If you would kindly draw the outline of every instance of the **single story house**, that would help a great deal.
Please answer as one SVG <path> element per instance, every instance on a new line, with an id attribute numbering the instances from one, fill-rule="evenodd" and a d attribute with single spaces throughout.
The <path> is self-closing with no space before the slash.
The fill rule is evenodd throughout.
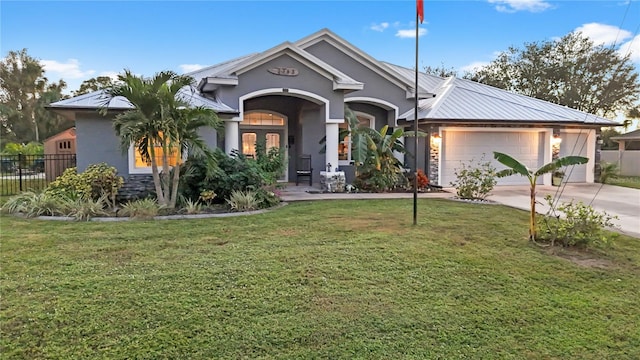
<path id="1" fill-rule="evenodd" d="M 316 183 L 319 178 L 318 173 L 329 166 L 347 169 L 352 166 L 349 140 L 339 138 L 339 129 L 347 126 L 344 120 L 345 104 L 354 112 L 362 124 L 378 129 L 385 125 L 413 130 L 415 116 L 414 111 L 415 75 L 413 70 L 377 60 L 326 28 L 295 42 L 286 42 L 260 53 L 251 54 L 185 74 L 194 77 L 194 84 L 179 94 L 191 104 L 214 109 L 224 122 L 224 134 L 217 134 L 213 129 L 202 129 L 202 135 L 210 146 L 223 148 L 228 154 L 235 150 L 252 155 L 256 139 L 265 139 L 269 146 L 283 147 L 290 162 L 283 180 L 294 181 L 296 159 L 303 154 L 311 154 Z M 550 161 L 556 156 L 577 154 L 589 157 L 589 163 L 576 168 L 567 180 L 573 182 L 593 182 L 597 161 L 597 138 L 601 127 L 618 124 L 608 119 L 456 77 L 446 78 L 420 73 L 418 122 L 421 130 L 428 133 L 428 137 L 420 138 L 417 157 L 407 156 L 403 159 L 408 167 L 424 169 L 433 183 L 448 186 L 454 179 L 454 171 L 461 161 L 479 160 L 482 154 L 492 161 L 492 151 L 508 153 L 533 168 Z M 77 159 L 79 171 L 94 163 L 107 162 L 116 168 L 127 179 L 150 173 L 150 168 L 137 162 L 133 147 L 123 155 L 111 122 L 113 114 L 133 107 L 126 99 L 116 98 L 109 103 L 110 115 L 102 116 L 96 111 L 104 100 L 100 91 L 52 103 L 48 108 L 75 121 L 77 137 Z M 527 179 L 515 176 L 501 179 L 499 184 L 525 184 Z M 326 136 L 326 152 L 321 152 L 320 140 Z M 546 175 L 540 182 L 551 185 L 551 177 Z M 412 152 L 412 138 L 407 138 L 407 148 Z"/>

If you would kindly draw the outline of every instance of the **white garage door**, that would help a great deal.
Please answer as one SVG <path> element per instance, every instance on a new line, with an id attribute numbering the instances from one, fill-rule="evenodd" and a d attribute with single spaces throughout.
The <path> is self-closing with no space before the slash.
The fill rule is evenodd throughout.
<path id="1" fill-rule="evenodd" d="M 560 157 L 572 155 L 583 156 L 587 157 L 587 143 L 588 133 L 566 133 L 562 132 L 561 137 L 562 141 L 560 145 Z M 576 165 L 567 167 L 565 170 L 566 175 L 563 181 L 570 182 L 578 182 L 582 183 L 586 182 L 586 173 L 587 165 Z"/>
<path id="2" fill-rule="evenodd" d="M 491 162 L 496 169 L 500 170 L 506 167 L 493 159 L 493 151 L 505 153 L 515 158 L 530 168 L 537 168 L 543 164 L 544 156 L 544 147 L 540 144 L 544 139 L 539 132 L 482 132 L 460 131 L 444 131 L 442 142 L 442 186 L 450 186 L 451 182 L 455 180 L 455 169 L 460 167 L 462 162 L 468 163 L 469 160 L 479 161 L 484 153 L 484 159 Z M 528 184 L 528 178 L 518 175 L 498 179 L 498 185 L 521 185 Z"/>

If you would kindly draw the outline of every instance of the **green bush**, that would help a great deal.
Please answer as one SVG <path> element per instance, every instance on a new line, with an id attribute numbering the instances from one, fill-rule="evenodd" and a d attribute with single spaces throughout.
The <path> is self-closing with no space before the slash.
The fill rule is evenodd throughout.
<path id="1" fill-rule="evenodd" d="M 78 198 L 86 200 L 97 200 L 103 198 L 107 206 L 114 207 L 116 194 L 124 182 L 122 177 L 118 176 L 115 167 L 111 167 L 104 163 L 90 165 L 84 172 L 78 174 L 75 167 L 66 169 L 56 180 L 49 184 L 45 192 L 55 196 L 74 199 Z"/>
<path id="2" fill-rule="evenodd" d="M 264 186 L 259 188 L 255 191 L 255 197 L 258 203 L 258 208 L 269 208 L 277 205 L 281 202 L 280 193 L 274 186 Z"/>
<path id="3" fill-rule="evenodd" d="M 286 165 L 286 160 L 284 150 L 284 148 L 280 148 L 272 147 L 267 150 L 265 141 L 264 140 L 256 142 L 256 163 L 261 171 L 266 184 L 269 185 L 275 184 L 279 178 L 283 175 Z"/>
<path id="4" fill-rule="evenodd" d="M 611 220 L 617 219 L 617 216 L 612 216 L 605 212 L 598 212 L 591 207 L 580 202 L 575 203 L 573 201 L 561 204 L 556 208 L 560 214 L 554 217 L 548 216 L 538 220 L 538 239 L 549 243 L 553 246 L 557 244 L 566 247 L 590 247 L 594 245 L 609 245 L 618 234 L 606 231 L 604 229 L 616 227 Z M 553 209 L 554 202 L 552 196 L 548 194 L 545 198 L 549 207 Z"/>
<path id="5" fill-rule="evenodd" d="M 464 199 L 485 199 L 493 189 L 497 182 L 496 173 L 496 169 L 492 166 L 490 162 L 484 160 L 484 154 L 479 162 L 472 160 L 466 163 L 461 161 L 461 167 L 453 170 L 457 179 L 450 183 L 456 190 L 457 197 Z"/>
<path id="6" fill-rule="evenodd" d="M 204 191 L 213 191 L 216 195 L 212 202 L 223 203 L 225 199 L 230 198 L 233 191 L 241 191 L 249 189 L 256 189 L 261 187 L 269 181 L 256 161 L 236 152 L 231 157 L 221 150 L 217 149 L 214 151 L 215 161 L 215 166 L 209 164 L 197 158 L 188 158 L 183 168 L 184 173 L 181 177 L 180 193 L 185 199 L 198 200 Z"/>

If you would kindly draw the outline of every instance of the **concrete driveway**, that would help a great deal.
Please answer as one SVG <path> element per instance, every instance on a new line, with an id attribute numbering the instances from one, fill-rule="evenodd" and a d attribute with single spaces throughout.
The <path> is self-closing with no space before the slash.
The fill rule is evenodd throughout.
<path id="1" fill-rule="evenodd" d="M 640 189 L 634 189 L 616 186 L 596 184 L 569 184 L 564 187 L 542 186 L 537 186 L 536 197 L 537 203 L 536 208 L 537 212 L 544 213 L 548 211 L 544 198 L 546 194 L 556 195 L 556 193 L 560 195 L 561 202 L 578 201 L 589 204 L 599 211 L 605 211 L 620 218 L 614 221 L 619 227 L 619 231 L 631 236 L 640 238 Z M 520 209 L 529 210 L 529 186 L 496 186 L 488 199 Z"/>

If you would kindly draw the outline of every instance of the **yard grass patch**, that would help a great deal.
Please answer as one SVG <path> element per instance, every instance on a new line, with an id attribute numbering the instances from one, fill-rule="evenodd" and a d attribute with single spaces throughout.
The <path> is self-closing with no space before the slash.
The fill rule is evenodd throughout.
<path id="1" fill-rule="evenodd" d="M 608 184 L 613 185 L 626 187 L 631 188 L 640 189 L 640 176 L 617 176 L 614 178 L 609 178 L 607 181 Z"/>
<path id="2" fill-rule="evenodd" d="M 552 254 L 527 242 L 527 213 L 500 206 L 471 204 L 432 199 L 419 199 L 419 225 L 412 226 L 412 202 L 407 200 L 359 200 L 299 202 L 262 215 L 192 220 L 109 223 L 50 222 L 1 216 L 1 254 L 0 351 L 4 358 L 296 358 L 376 358 L 631 359 L 640 357 L 640 310 L 636 301 L 640 290 L 640 240 L 622 236 L 612 249 L 577 253 L 562 251 Z M 571 260 L 575 257 L 599 259 L 604 266 L 586 266 Z"/>

